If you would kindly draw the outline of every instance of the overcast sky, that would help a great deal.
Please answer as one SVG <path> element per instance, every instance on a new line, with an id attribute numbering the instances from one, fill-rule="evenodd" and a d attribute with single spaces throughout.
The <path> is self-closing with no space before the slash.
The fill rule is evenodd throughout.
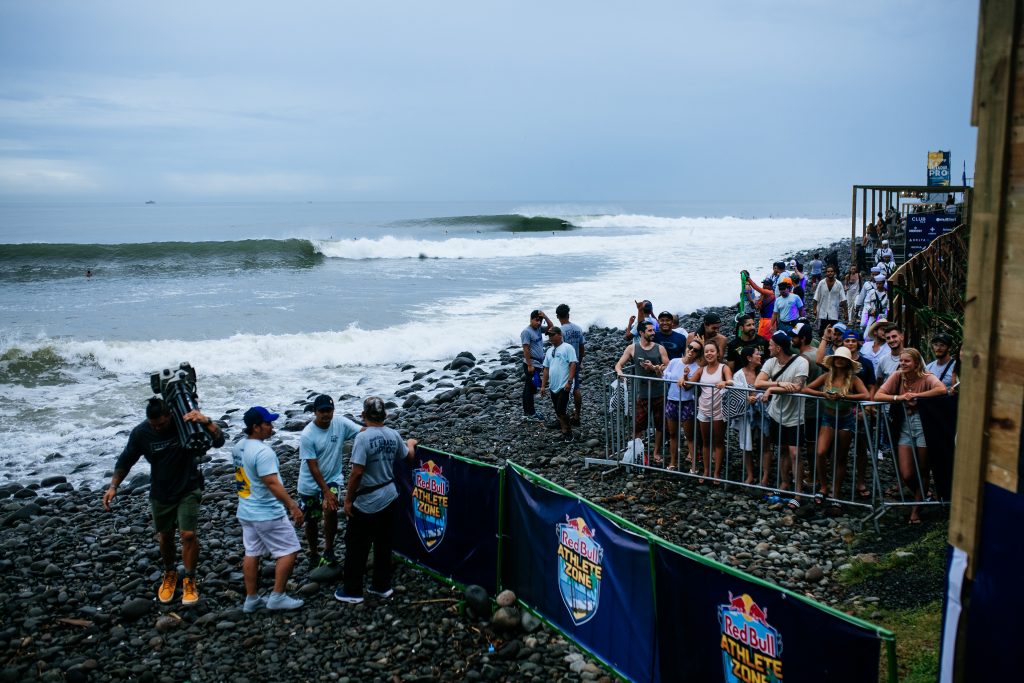
<path id="1" fill-rule="evenodd" d="M 928 150 L 952 150 L 954 183 L 965 161 L 972 177 L 977 133 L 970 125 L 978 0 L 730 0 L 722 2 L 472 1 L 405 2 L 57 1 L 0 0 L 0 198 L 17 199 L 187 200 L 191 199 L 486 200 L 764 199 L 845 201 L 854 182 L 924 183 Z"/>

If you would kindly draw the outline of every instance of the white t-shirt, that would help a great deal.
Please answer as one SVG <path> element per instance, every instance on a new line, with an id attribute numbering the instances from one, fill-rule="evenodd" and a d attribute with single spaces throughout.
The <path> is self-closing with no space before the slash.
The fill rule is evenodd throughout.
<path id="1" fill-rule="evenodd" d="M 773 391 L 768 407 L 768 415 L 782 426 L 795 426 L 802 423 L 804 414 L 803 406 L 804 398 L 783 394 L 776 395 Z M 779 382 L 806 383 L 809 371 L 808 359 L 798 354 L 781 375 L 774 377 L 785 363 L 780 364 L 777 358 L 771 358 L 763 365 L 761 372 L 767 374 L 768 378 Z"/>

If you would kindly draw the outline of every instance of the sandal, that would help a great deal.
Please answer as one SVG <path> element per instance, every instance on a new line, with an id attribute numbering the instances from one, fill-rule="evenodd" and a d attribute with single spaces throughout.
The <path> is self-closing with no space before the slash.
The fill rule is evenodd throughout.
<path id="1" fill-rule="evenodd" d="M 866 499 L 871 497 L 871 491 L 863 485 L 857 488 L 857 495 L 859 498 Z"/>
<path id="2" fill-rule="evenodd" d="M 666 468 L 667 471 L 676 471 L 676 469 L 677 469 L 675 465 L 668 465 Z"/>

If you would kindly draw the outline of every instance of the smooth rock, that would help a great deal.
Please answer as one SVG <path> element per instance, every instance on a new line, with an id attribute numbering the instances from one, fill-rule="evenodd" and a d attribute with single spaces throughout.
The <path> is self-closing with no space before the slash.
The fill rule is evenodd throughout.
<path id="1" fill-rule="evenodd" d="M 135 621 L 149 612 L 153 607 L 153 601 L 148 598 L 134 598 L 124 603 L 120 610 L 120 616 L 125 620 L 131 622 Z"/>
<path id="2" fill-rule="evenodd" d="M 517 601 L 517 597 L 513 591 L 507 589 L 500 592 L 496 598 L 496 602 L 499 607 L 510 607 L 515 605 Z"/>

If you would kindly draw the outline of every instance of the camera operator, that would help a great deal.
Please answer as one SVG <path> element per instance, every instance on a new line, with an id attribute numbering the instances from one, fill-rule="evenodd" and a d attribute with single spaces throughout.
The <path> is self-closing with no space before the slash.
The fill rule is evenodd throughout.
<path id="1" fill-rule="evenodd" d="M 187 449 L 182 446 L 170 410 L 162 398 L 150 398 L 146 408 L 146 419 L 132 430 L 125 448 L 116 461 L 109 488 L 103 495 L 103 505 L 108 512 L 119 485 L 140 457 L 145 457 L 151 468 L 150 502 L 154 525 L 158 534 L 164 573 L 158 592 L 158 599 L 165 604 L 173 599 L 177 585 L 175 528 L 179 529 L 182 547 L 182 562 L 186 571 L 182 581 L 182 605 L 195 604 L 199 598 L 195 580 L 195 572 L 199 548 L 196 534 L 198 511 L 202 495 L 203 479 L 198 467 L 198 460 L 207 449 Z M 199 423 L 211 434 L 213 447 L 222 447 L 225 441 L 223 432 L 214 421 L 196 409 L 182 416 L 183 421 Z"/>

